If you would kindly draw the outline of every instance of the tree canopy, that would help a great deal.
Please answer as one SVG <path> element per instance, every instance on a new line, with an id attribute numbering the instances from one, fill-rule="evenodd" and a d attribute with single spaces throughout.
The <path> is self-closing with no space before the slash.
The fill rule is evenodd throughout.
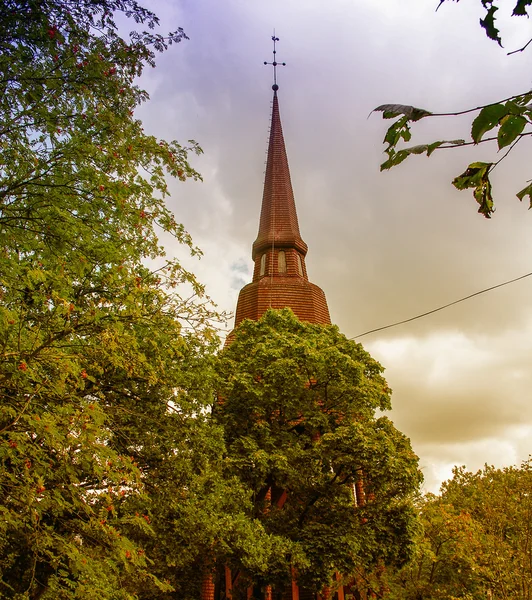
<path id="1" fill-rule="evenodd" d="M 187 161 L 189 152 L 199 152 L 197 145 L 162 141 L 145 134 L 133 111 L 148 96 L 134 82 L 146 65 L 154 64 L 154 52 L 186 37 L 180 29 L 164 37 L 154 32 L 157 16 L 130 0 L 5 0 L 0 3 L 0 433 L 0 596 L 7 598 L 131 598 L 141 590 L 148 595 L 171 590 L 171 585 L 146 557 L 146 548 L 155 534 L 156 519 L 151 492 L 165 467 L 183 489 L 195 490 L 217 476 L 208 457 L 219 456 L 221 440 L 204 413 L 212 401 L 211 366 L 216 340 L 209 322 L 216 315 L 205 304 L 186 301 L 190 295 L 203 296 L 202 286 L 175 261 L 166 261 L 156 233 L 163 230 L 197 254 L 187 233 L 165 206 L 166 175 L 184 179 L 199 177 Z M 120 13 L 148 29 L 123 40 L 113 19 Z M 145 260 L 158 258 L 159 271 L 148 270 Z"/>
<path id="2" fill-rule="evenodd" d="M 529 599 L 532 589 L 531 551 L 530 547 L 532 496 L 532 479 L 531 464 L 529 459 L 519 467 L 498 469 L 488 466 L 474 474 L 462 468 L 455 468 L 452 479 L 444 483 L 439 496 L 429 495 L 420 500 L 419 507 L 423 532 L 418 541 L 414 560 L 406 567 L 396 572 L 390 571 L 390 600 L 398 599 L 415 600 L 422 598 L 428 600 L 452 599 L 482 600 L 486 598 L 511 598 L 517 600 Z"/>
<path id="3" fill-rule="evenodd" d="M 459 190 L 472 189 L 474 198 L 479 205 L 478 212 L 489 218 L 495 210 L 492 185 L 490 176 L 493 171 L 522 140 L 532 135 L 532 92 L 526 89 L 496 102 L 464 110 L 439 113 L 409 105 L 395 104 L 383 104 L 373 110 L 382 112 L 384 119 L 396 119 L 387 130 L 384 140 L 387 159 L 381 165 L 381 172 L 400 164 L 410 156 L 424 154 L 431 156 L 435 151 L 481 144 L 494 144 L 498 151 L 504 150 L 502 155 L 490 162 L 476 161 L 469 164 L 464 172 L 454 178 L 452 183 Z M 451 118 L 470 113 L 473 117 L 469 138 L 448 140 L 436 140 L 427 144 L 404 145 L 412 140 L 411 124 L 422 119 L 438 117 Z M 480 0 L 485 13 L 485 17 L 480 19 L 480 24 L 488 37 L 502 46 L 502 36 L 496 23 L 497 12 L 500 8 L 499 3 L 492 0 Z M 532 0 L 516 0 L 510 16 L 528 18 Z M 529 198 L 529 206 L 532 207 L 532 184 L 527 180 L 527 185 L 515 194 L 519 200 Z M 524 52 L 532 41 L 532 38 L 524 46 L 509 53 Z M 438 8 L 447 0 L 440 0 Z"/>
<path id="4" fill-rule="evenodd" d="M 271 565 L 266 573 L 250 572 L 251 578 L 264 584 L 286 585 L 294 568 L 301 586 L 320 592 L 324 586 L 334 585 L 334 573 L 341 573 L 344 584 L 359 583 L 363 574 L 385 565 L 401 565 L 411 554 L 415 523 L 412 498 L 421 480 L 416 457 L 407 438 L 397 430 L 386 416 L 376 413 L 390 409 L 390 391 L 382 375 L 382 368 L 359 344 L 349 340 L 333 326 L 315 325 L 299 322 L 289 308 L 281 311 L 268 311 L 258 322 L 244 321 L 235 332 L 231 343 L 222 353 L 219 364 L 221 400 L 216 410 L 217 420 L 223 425 L 231 471 L 251 491 L 255 502 L 255 513 L 268 533 L 285 540 L 286 552 L 277 565 Z M 362 484 L 356 499 L 353 489 Z"/>

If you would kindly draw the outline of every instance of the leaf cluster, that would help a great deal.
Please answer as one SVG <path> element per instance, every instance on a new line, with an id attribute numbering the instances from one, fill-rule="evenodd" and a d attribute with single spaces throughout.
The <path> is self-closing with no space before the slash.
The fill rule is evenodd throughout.
<path id="1" fill-rule="evenodd" d="M 486 12 L 484 17 L 479 20 L 480 25 L 484 29 L 485 33 L 488 38 L 497 42 L 502 48 L 502 40 L 500 32 L 496 25 L 496 14 L 499 9 L 498 3 L 494 0 L 480 0 L 482 7 Z M 528 10 L 532 4 L 532 0 L 517 0 L 514 5 L 510 16 L 524 16 L 529 17 Z M 446 0 L 440 0 L 437 11 Z M 453 0 L 457 2 L 460 0 Z"/>
<path id="2" fill-rule="evenodd" d="M 436 113 L 409 105 L 395 104 L 383 104 L 372 111 L 382 112 L 384 119 L 397 118 L 388 129 L 384 138 L 386 159 L 381 165 L 381 170 L 387 170 L 401 163 L 412 154 L 425 154 L 430 157 L 434 151 L 476 145 L 483 143 L 496 142 L 498 151 L 506 149 L 501 157 L 491 162 L 474 162 L 468 165 L 464 172 L 453 179 L 452 183 L 459 190 L 472 189 L 474 197 L 479 206 L 478 212 L 488 218 L 495 212 L 492 185 L 490 179 L 491 173 L 508 155 L 518 143 L 532 134 L 532 94 L 527 91 L 498 102 L 462 111 L 443 113 Z M 404 146 L 403 142 L 409 142 L 411 138 L 410 124 L 424 118 L 449 117 L 456 117 L 464 114 L 476 114 L 471 126 L 470 139 L 442 140 L 411 146 Z M 500 8 L 494 0 L 481 0 L 482 6 L 486 13 L 480 24 L 487 36 L 502 45 L 501 35 L 495 24 L 495 14 Z M 512 16 L 527 16 L 532 0 L 517 0 L 513 8 Z M 530 183 L 516 194 L 519 200 L 529 197 L 529 207 L 532 207 L 532 187 Z M 524 47 L 508 54 L 524 51 L 532 41 L 532 38 Z M 497 135 L 485 136 L 488 132 L 492 132 Z M 440 0 L 438 8 L 446 1 Z"/>
<path id="3" fill-rule="evenodd" d="M 282 573 L 270 568 L 266 582 L 281 585 L 290 577 L 289 565 L 296 570 L 301 584 L 317 591 L 331 583 L 335 572 L 353 576 L 358 568 L 370 569 L 381 563 L 401 564 L 410 554 L 413 523 L 412 496 L 420 481 L 417 460 L 407 439 L 395 429 L 387 418 L 375 412 L 390 409 L 390 391 L 381 373 L 383 368 L 358 344 L 342 336 L 336 327 L 301 323 L 288 308 L 281 311 L 268 311 L 258 322 L 246 321 L 234 332 L 234 339 L 220 356 L 220 402 L 215 411 L 216 419 L 223 425 L 232 473 L 252 490 L 256 514 L 269 534 L 289 540 L 291 556 Z M 355 500 L 354 488 L 363 479 L 365 502 Z"/>
<path id="4" fill-rule="evenodd" d="M 440 140 L 425 144 L 403 147 L 399 147 L 401 141 L 408 142 L 411 138 L 410 123 L 427 117 L 454 116 L 461 113 L 450 115 L 441 115 L 406 105 L 381 105 L 374 110 L 383 112 L 383 118 L 399 117 L 389 128 L 385 136 L 387 160 L 381 164 L 381 170 L 385 170 L 397 165 L 413 154 L 425 154 L 430 157 L 434 151 L 496 141 L 499 151 L 507 148 L 506 152 L 495 162 L 474 162 L 468 165 L 467 169 L 453 180 L 453 184 L 458 190 L 472 189 L 474 198 L 479 205 L 478 212 L 489 218 L 495 209 L 490 178 L 492 172 L 521 140 L 531 135 L 532 113 L 532 93 L 525 93 L 508 99 L 502 102 L 488 105 L 464 112 L 478 112 L 472 123 L 470 135 L 471 141 L 467 143 L 464 139 L 448 140 Z M 520 200 L 528 196 L 532 207 L 532 187 L 528 185 L 516 194 Z M 484 137 L 495 128 L 496 136 Z"/>
<path id="5" fill-rule="evenodd" d="M 439 600 L 445 598 L 464 598 L 478 600 L 488 597 L 524 600 L 529 597 L 532 587 L 532 571 L 530 567 L 531 499 L 531 467 L 529 459 L 520 466 L 498 469 L 488 466 L 474 474 L 462 468 L 455 468 L 452 479 L 444 483 L 439 496 L 429 495 L 420 500 L 419 508 L 423 529 L 420 534 L 414 559 L 411 564 L 398 571 L 389 571 L 390 598 Z"/>

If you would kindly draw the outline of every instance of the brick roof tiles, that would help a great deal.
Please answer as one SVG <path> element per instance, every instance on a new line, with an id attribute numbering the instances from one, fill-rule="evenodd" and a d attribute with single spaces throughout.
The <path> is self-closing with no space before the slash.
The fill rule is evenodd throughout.
<path id="1" fill-rule="evenodd" d="M 255 263 L 253 281 L 241 290 L 236 308 L 235 327 L 244 319 L 258 320 L 268 308 L 279 308 L 290 307 L 300 320 L 313 323 L 331 324 L 325 293 L 317 286 L 308 280 L 305 262 L 305 257 L 308 249 L 300 234 L 286 151 L 281 124 L 277 94 L 274 90 L 271 125 L 265 179 L 258 235 L 253 245 L 252 256 Z"/>
<path id="2" fill-rule="evenodd" d="M 258 235 L 253 245 L 253 260 L 257 254 L 274 245 L 278 247 L 286 246 L 297 248 L 304 256 L 307 251 L 307 247 L 300 234 L 286 151 L 280 117 L 278 97 L 275 90 L 273 100 L 271 124 L 263 196 Z"/>

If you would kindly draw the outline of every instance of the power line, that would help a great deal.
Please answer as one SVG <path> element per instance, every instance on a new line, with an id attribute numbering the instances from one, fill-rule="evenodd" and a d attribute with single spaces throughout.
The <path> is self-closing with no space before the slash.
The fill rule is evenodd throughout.
<path id="1" fill-rule="evenodd" d="M 437 308 L 410 318 L 400 321 L 381 327 L 364 332 L 349 339 L 355 339 L 380 331 L 413 321 L 432 314 L 469 299 L 492 290 L 499 288 L 531 276 L 532 272 L 530 272 L 522 276 L 479 291 Z"/>

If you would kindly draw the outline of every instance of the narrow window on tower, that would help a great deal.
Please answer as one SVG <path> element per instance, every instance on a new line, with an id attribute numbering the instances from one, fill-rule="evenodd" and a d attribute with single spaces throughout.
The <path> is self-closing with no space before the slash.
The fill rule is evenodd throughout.
<path id="1" fill-rule="evenodd" d="M 286 256 L 284 251 L 279 251 L 278 254 L 278 272 L 281 273 L 286 273 L 287 269 L 286 264 Z"/>
<path id="2" fill-rule="evenodd" d="M 260 267 L 260 276 L 261 276 L 265 275 L 266 259 L 266 254 L 264 254 L 261 256 Z"/>
<path id="3" fill-rule="evenodd" d="M 298 253 L 297 255 L 297 264 L 298 272 L 300 276 L 303 276 L 303 270 L 301 257 Z"/>

